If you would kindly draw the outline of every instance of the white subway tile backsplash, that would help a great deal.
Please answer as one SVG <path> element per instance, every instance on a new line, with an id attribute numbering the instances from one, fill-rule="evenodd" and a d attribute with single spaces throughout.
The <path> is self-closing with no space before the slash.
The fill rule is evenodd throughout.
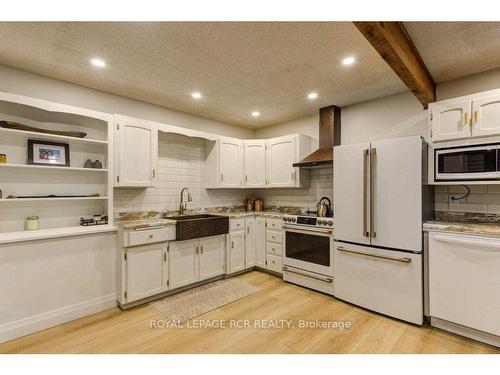
<path id="1" fill-rule="evenodd" d="M 466 198 L 458 200 L 453 200 L 452 197 L 460 197 L 466 194 L 467 190 L 461 185 L 437 185 L 435 188 L 435 211 L 442 211 L 472 212 L 479 213 L 500 213 L 500 185 L 468 185 L 471 192 Z"/>

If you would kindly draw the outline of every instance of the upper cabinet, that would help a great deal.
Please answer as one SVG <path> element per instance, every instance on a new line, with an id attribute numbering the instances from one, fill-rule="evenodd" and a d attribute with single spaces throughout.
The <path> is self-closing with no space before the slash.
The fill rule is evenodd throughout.
<path id="1" fill-rule="evenodd" d="M 311 151 L 311 142 L 309 137 L 299 134 L 295 134 L 266 140 L 240 140 L 228 138 L 220 138 L 216 141 L 206 141 L 206 188 L 257 188 L 280 187 L 307 187 L 309 183 L 309 171 L 292 166 Z"/>
<path id="2" fill-rule="evenodd" d="M 292 135 L 267 140 L 267 161 L 266 165 L 267 175 L 267 187 L 306 187 L 309 183 L 309 171 L 292 166 L 297 162 L 311 152 L 311 145 L 310 138 L 301 134 L 294 134 Z"/>
<path id="3" fill-rule="evenodd" d="M 243 143 L 241 140 L 229 138 L 220 138 L 216 141 L 206 141 L 206 188 L 239 188 L 243 187 L 243 176 L 244 160 Z"/>
<path id="4" fill-rule="evenodd" d="M 155 124 L 145 121 L 123 116 L 115 115 L 114 119 L 115 135 L 114 139 L 115 141 L 115 187 L 148 187 L 155 186 L 157 177 L 158 155 L 158 129 Z"/>
<path id="5" fill-rule="evenodd" d="M 470 100 L 461 101 L 460 99 L 456 101 L 449 101 L 433 103 L 429 105 L 430 111 L 431 135 L 433 142 L 461 139 L 470 137 L 471 133 L 469 122 L 470 118 L 471 104 Z"/>
<path id="6" fill-rule="evenodd" d="M 481 93 L 429 104 L 430 133 L 432 142 L 437 142 L 475 138 L 500 135 L 500 89 Z"/>
<path id="7" fill-rule="evenodd" d="M 488 136 L 493 135 L 500 135 L 500 93 L 497 94 L 477 99 L 472 101 L 472 119 L 471 117 L 472 125 L 472 137 Z"/>
<path id="8" fill-rule="evenodd" d="M 266 140 L 253 140 L 251 141 L 244 141 L 244 166 L 245 178 L 244 185 L 248 188 L 266 188 Z"/>

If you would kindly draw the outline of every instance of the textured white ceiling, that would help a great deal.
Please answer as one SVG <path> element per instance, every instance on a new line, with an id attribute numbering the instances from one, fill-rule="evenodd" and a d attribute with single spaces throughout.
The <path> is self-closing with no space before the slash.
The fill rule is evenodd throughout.
<path id="1" fill-rule="evenodd" d="M 500 67 L 500 22 L 405 22 L 404 25 L 418 50 L 428 69 L 436 82 L 442 82 L 469 75 L 482 72 Z"/>
<path id="2" fill-rule="evenodd" d="M 353 25 L 348 22 L 315 23 L 251 22 L 235 23 L 157 22 L 99 23 L 5 23 L 0 23 L 0 63 L 44 75 L 233 124 L 255 128 L 282 122 L 317 113 L 319 107 L 334 104 L 343 106 L 407 90 L 404 85 Z M 99 70 L 88 64 L 91 57 L 103 58 L 108 64 L 107 68 Z M 352 54 L 358 61 L 350 66 L 342 66 L 341 59 Z M 197 89 L 205 95 L 201 101 L 194 101 L 189 94 Z M 312 89 L 320 94 L 316 101 L 311 102 L 305 97 Z M 250 113 L 255 110 L 262 112 L 260 118 L 252 118 Z"/>

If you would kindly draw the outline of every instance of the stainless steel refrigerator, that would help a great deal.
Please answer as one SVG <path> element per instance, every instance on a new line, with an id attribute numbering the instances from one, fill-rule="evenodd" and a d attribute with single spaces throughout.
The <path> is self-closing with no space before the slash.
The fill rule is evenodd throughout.
<path id="1" fill-rule="evenodd" d="M 406 137 L 378 140 L 364 143 L 338 146 L 334 148 L 334 262 L 335 296 L 362 307 L 417 324 L 423 324 L 423 265 L 422 254 L 423 244 L 422 225 L 424 220 L 433 215 L 433 189 L 426 185 L 427 143 L 419 136 Z"/>

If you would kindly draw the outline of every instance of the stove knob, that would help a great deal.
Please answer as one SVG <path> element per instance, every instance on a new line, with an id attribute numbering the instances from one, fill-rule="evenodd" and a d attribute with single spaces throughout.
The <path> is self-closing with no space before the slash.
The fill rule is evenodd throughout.
<path id="1" fill-rule="evenodd" d="M 294 217 L 290 219 L 293 220 L 291 221 L 295 223 L 296 222 L 296 218 Z"/>
<path id="2" fill-rule="evenodd" d="M 323 223 L 323 219 L 322 221 L 321 219 L 316 222 L 320 225 L 324 224 Z"/>
<path id="3" fill-rule="evenodd" d="M 329 220 L 327 224 L 330 226 L 334 225 L 333 224 L 333 221 L 331 220 Z"/>

